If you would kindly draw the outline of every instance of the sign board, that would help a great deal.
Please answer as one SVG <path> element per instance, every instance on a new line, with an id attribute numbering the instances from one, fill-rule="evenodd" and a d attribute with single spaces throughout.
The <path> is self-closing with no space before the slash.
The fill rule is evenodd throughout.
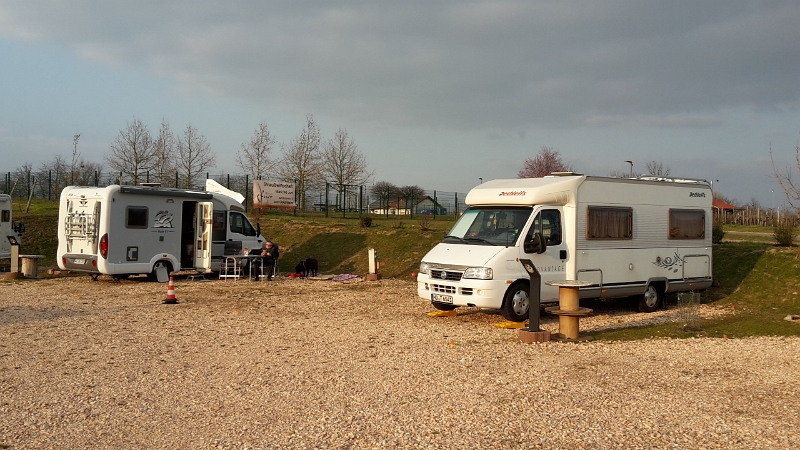
<path id="1" fill-rule="evenodd" d="M 296 206 L 295 201 L 295 182 L 290 182 L 259 180 L 255 180 L 253 184 L 253 206 L 257 208 L 293 208 Z"/>

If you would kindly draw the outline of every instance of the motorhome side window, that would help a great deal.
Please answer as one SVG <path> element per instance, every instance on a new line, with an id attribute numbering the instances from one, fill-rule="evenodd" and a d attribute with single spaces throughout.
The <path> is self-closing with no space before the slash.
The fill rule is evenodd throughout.
<path id="1" fill-rule="evenodd" d="M 693 210 L 669 209 L 669 239 L 705 239 L 705 210 Z"/>
<path id="2" fill-rule="evenodd" d="M 212 241 L 225 241 L 227 236 L 226 227 L 226 223 L 227 215 L 226 211 L 216 211 L 216 209 L 213 213 L 212 226 Z"/>
<path id="3" fill-rule="evenodd" d="M 556 210 L 542 210 L 535 218 L 526 238 L 526 241 L 530 241 L 537 232 L 542 234 L 546 239 L 546 246 L 559 245 L 563 241 L 560 211 Z"/>
<path id="4" fill-rule="evenodd" d="M 589 206 L 587 212 L 587 239 L 632 239 L 633 219 L 632 208 L 628 207 L 609 207 Z"/>
<path id="5" fill-rule="evenodd" d="M 238 233 L 247 236 L 256 236 L 256 231 L 251 224 L 248 219 L 244 215 L 240 213 L 236 213 L 232 212 L 229 219 L 230 221 L 230 231 L 233 233 Z"/>
<path id="6" fill-rule="evenodd" d="M 126 209 L 126 227 L 129 228 L 140 229 L 144 229 L 148 228 L 148 208 L 139 206 L 128 206 Z"/>
<path id="7" fill-rule="evenodd" d="M 10 220 L 10 210 L 2 210 L 2 217 L 0 220 L 3 222 L 9 222 Z"/>

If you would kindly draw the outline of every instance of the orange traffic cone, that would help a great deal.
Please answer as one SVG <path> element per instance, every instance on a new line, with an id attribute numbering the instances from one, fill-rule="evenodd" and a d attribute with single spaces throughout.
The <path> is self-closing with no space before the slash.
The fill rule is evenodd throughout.
<path id="1" fill-rule="evenodd" d="M 169 281 L 167 295 L 166 299 L 162 302 L 165 304 L 176 304 L 179 302 L 178 301 L 175 294 L 174 287 L 174 281 L 172 276 L 170 276 Z"/>

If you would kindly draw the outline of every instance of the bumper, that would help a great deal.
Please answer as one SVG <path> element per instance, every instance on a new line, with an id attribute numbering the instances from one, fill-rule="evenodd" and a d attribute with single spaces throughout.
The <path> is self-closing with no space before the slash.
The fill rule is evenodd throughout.
<path id="1" fill-rule="evenodd" d="M 417 289 L 419 297 L 428 301 L 432 301 L 432 294 L 441 295 L 448 299 L 452 296 L 452 304 L 458 306 L 470 306 L 497 309 L 502 307 L 502 300 L 508 285 L 504 280 L 485 280 L 463 279 L 456 281 L 433 279 L 424 274 L 419 274 L 417 279 L 419 284 Z"/>
<path id="2" fill-rule="evenodd" d="M 99 273 L 97 261 L 97 256 L 81 254 L 67 254 L 62 256 L 58 263 L 58 264 L 61 269 L 79 272 L 95 273 Z"/>

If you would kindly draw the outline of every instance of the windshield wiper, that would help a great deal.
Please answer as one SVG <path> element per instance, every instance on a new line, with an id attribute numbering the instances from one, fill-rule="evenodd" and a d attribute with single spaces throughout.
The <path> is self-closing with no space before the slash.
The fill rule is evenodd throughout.
<path id="1" fill-rule="evenodd" d="M 482 243 L 490 245 L 495 245 L 485 239 L 476 237 L 468 237 L 461 240 L 464 241 L 473 241 Z"/>
<path id="2" fill-rule="evenodd" d="M 448 235 L 442 240 L 446 240 L 449 238 L 455 239 L 462 243 L 466 243 L 463 239 L 457 236 L 453 235 Z"/>

